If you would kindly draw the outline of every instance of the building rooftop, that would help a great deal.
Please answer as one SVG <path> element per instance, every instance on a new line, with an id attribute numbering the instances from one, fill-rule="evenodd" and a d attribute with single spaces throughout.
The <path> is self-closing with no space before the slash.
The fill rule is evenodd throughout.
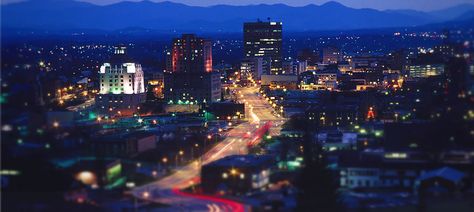
<path id="1" fill-rule="evenodd" d="M 462 172 L 452 168 L 448 167 L 443 167 L 438 169 L 430 171 L 422 175 L 417 179 L 421 181 L 426 180 L 432 178 L 442 178 L 456 183 L 461 181 L 465 176 L 466 175 Z"/>

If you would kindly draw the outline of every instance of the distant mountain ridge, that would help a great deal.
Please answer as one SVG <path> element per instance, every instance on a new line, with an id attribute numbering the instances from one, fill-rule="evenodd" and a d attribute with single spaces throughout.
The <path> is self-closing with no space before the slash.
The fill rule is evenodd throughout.
<path id="1" fill-rule="evenodd" d="M 373 9 L 356 9 L 348 7 L 336 2 L 329 2 L 322 5 L 310 5 L 299 7 L 294 7 L 282 4 L 275 4 L 271 5 L 265 4 L 242 6 L 219 5 L 207 7 L 190 6 L 171 2 L 161 2 L 157 3 L 149 1 L 133 2 L 123 2 L 102 6 L 71 0 L 31 0 L 23 2 L 2 5 L 2 27 L 13 28 L 27 28 L 52 30 L 71 29 L 90 29 L 113 30 L 134 27 L 151 29 L 166 32 L 237 32 L 242 31 L 242 23 L 248 21 L 254 21 L 258 19 L 265 20 L 269 17 L 273 20 L 283 22 L 284 29 L 290 31 L 346 30 L 359 29 L 368 29 L 394 27 L 407 27 L 438 23 L 450 21 L 460 17 L 473 17 L 474 11 L 474 5 L 466 4 L 437 11 L 429 12 L 423 12 L 412 10 L 389 10 L 381 11 Z"/>

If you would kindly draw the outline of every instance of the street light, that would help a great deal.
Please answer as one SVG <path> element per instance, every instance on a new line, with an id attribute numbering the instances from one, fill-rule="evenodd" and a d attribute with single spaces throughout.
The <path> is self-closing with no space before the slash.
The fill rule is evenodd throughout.
<path id="1" fill-rule="evenodd" d="M 185 151 L 181 150 L 178 152 L 179 153 L 175 155 L 175 167 L 179 166 L 178 165 L 178 156 L 183 156 L 184 152 Z M 181 158 L 180 158 L 181 160 L 183 159 Z"/>
<path id="2" fill-rule="evenodd" d="M 168 161 L 167 157 L 163 157 L 162 160 L 163 164 L 163 168 L 166 174 L 167 171 L 167 167 L 168 169 L 167 164 Z"/>

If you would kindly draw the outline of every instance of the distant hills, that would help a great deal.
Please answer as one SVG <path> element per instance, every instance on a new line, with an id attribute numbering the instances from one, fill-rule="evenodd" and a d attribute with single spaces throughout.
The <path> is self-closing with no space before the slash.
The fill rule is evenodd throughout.
<path id="1" fill-rule="evenodd" d="M 450 21 L 473 19 L 474 15 L 474 5 L 469 3 L 433 12 L 423 12 L 412 10 L 387 10 L 383 11 L 372 9 L 356 9 L 348 7 L 336 2 L 329 2 L 322 5 L 310 5 L 299 7 L 294 7 L 282 4 L 268 5 L 264 4 L 243 6 L 220 5 L 208 7 L 200 7 L 168 2 L 157 3 L 148 1 L 134 2 L 123 2 L 102 6 L 71 0 L 31 0 L 23 2 L 1 5 L 1 18 L 2 28 L 57 30 L 86 29 L 111 30 L 130 28 L 141 28 L 164 32 L 242 32 L 242 23 L 247 21 L 264 20 L 268 18 L 275 21 L 283 21 L 284 31 L 308 31 L 368 29 L 396 27 L 408 27 L 442 23 Z"/>

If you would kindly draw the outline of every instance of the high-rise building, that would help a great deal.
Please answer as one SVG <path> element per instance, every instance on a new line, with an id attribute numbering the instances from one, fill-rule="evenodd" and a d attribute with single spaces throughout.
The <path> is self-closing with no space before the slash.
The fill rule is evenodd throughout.
<path id="1" fill-rule="evenodd" d="M 247 58 L 257 57 L 261 57 L 265 59 L 269 58 L 271 62 L 270 67 L 270 74 L 281 74 L 282 66 L 282 22 L 264 22 L 260 21 L 244 23 L 244 56 Z"/>
<path id="2" fill-rule="evenodd" d="M 165 98 L 169 103 L 176 104 L 199 104 L 219 101 L 221 98 L 221 93 L 220 76 L 218 72 L 214 72 L 212 66 L 212 45 L 210 41 L 196 36 L 192 34 L 185 34 L 173 40 L 172 49 L 164 79 L 164 84 L 165 88 L 164 93 Z"/>
<path id="3" fill-rule="evenodd" d="M 170 71 L 175 72 L 200 72 L 212 72 L 212 45 L 210 41 L 202 38 L 197 37 L 193 34 L 183 34 L 181 38 L 174 39 L 171 53 L 172 55 L 171 66 L 172 66 Z"/>
<path id="4" fill-rule="evenodd" d="M 100 87 L 99 94 L 96 98 L 96 102 L 99 112 L 111 114 L 122 115 L 131 114 L 135 112 L 139 104 L 145 100 L 144 75 L 140 64 L 134 62 L 126 56 L 126 46 L 120 46 L 115 48 L 114 54 L 110 60 L 110 62 L 105 63 L 100 67 L 99 74 L 99 83 Z"/>

